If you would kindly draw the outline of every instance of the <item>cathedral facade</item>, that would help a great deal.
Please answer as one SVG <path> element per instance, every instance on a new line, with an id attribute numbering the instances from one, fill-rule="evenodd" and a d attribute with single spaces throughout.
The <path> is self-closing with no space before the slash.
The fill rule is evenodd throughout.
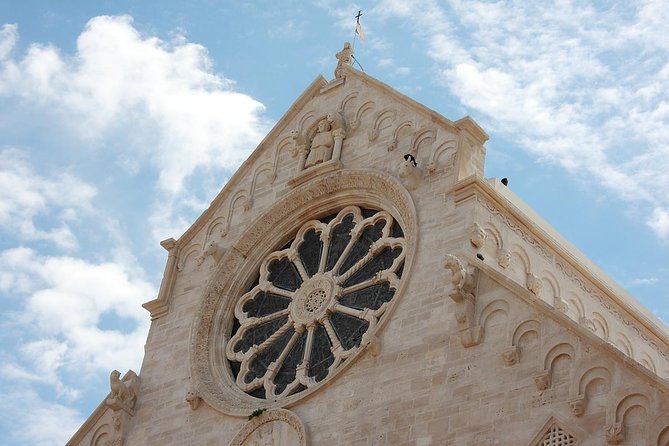
<path id="1" fill-rule="evenodd" d="M 550 446 L 623 444 L 669 446 L 669 333 L 660 322 L 543 221 L 501 181 L 484 177 L 487 134 L 468 116 L 453 122 L 350 66 L 350 47 L 343 47 L 333 81 L 317 76 L 191 227 L 179 238 L 162 241 L 168 258 L 158 298 L 144 304 L 152 319 L 140 374 L 112 372 L 109 393 L 67 445 L 495 445 Z"/>

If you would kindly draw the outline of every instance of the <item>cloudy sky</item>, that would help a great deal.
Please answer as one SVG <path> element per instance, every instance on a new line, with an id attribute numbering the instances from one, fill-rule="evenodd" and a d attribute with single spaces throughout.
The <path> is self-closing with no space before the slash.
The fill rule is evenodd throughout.
<path id="1" fill-rule="evenodd" d="M 140 306 L 156 296 L 166 256 L 158 241 L 180 235 L 212 199 L 243 160 L 317 74 L 332 78 L 336 51 L 353 36 L 354 16 L 361 8 L 367 40 L 356 44 L 356 58 L 368 73 L 453 120 L 470 115 L 489 132 L 487 176 L 508 177 L 513 190 L 663 321 L 669 322 L 669 49 L 669 1 L 658 0 L 583 2 L 441 1 L 317 2 L 200 0 L 148 2 L 135 0 L 46 2 L 0 0 L 0 377 L 0 436 L 5 444 L 63 445 L 107 393 L 109 370 L 139 370 L 150 316 Z"/>

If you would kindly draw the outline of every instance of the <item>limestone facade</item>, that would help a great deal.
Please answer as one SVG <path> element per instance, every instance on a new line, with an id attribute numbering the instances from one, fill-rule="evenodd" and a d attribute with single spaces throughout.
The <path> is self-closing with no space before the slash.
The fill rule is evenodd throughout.
<path id="1" fill-rule="evenodd" d="M 665 327 L 549 226 L 497 179 L 484 179 L 486 134 L 469 116 L 452 122 L 341 61 L 334 81 L 316 78 L 186 233 L 162 243 L 169 255 L 158 298 L 144 304 L 152 320 L 140 374 L 112 375 L 112 391 L 68 445 L 263 445 L 270 444 L 357 445 L 669 445 L 669 336 Z M 346 304 L 346 296 L 376 286 L 373 302 Z M 347 215 L 352 226 L 336 257 L 329 258 Z M 261 305 L 273 292 L 287 303 L 270 311 Z M 289 269 L 298 279 L 294 287 L 277 285 Z M 260 334 L 257 328 L 277 318 L 288 321 Z M 358 322 L 358 329 L 344 327 L 344 319 Z M 346 269 L 342 266 L 354 254 L 360 257 Z M 321 247 L 310 261 L 309 246 Z M 325 348 L 315 346 L 326 338 L 331 344 Z M 371 237 L 363 249 L 356 241 Z"/>

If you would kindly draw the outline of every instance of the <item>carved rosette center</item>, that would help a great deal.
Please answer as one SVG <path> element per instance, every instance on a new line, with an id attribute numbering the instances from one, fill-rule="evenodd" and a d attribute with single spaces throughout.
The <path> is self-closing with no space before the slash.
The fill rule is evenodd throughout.
<path id="1" fill-rule="evenodd" d="M 335 298 L 338 294 L 336 285 L 331 275 L 327 274 L 318 274 L 303 283 L 301 287 L 297 290 L 293 299 L 289 307 L 291 319 L 299 326 L 307 327 L 313 325 L 327 314 L 328 309 L 335 303 Z"/>

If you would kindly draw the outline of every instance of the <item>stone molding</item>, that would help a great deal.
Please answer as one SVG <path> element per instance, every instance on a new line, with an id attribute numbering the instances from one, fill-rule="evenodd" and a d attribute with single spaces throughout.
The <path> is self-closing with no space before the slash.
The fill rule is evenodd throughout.
<path id="1" fill-rule="evenodd" d="M 245 416 L 258 407 L 258 400 L 239 389 L 235 382 L 223 353 L 229 336 L 235 302 L 246 290 L 260 263 L 276 246 L 287 241 L 286 235 L 298 229 L 304 222 L 348 205 L 369 206 L 387 211 L 399 222 L 405 233 L 406 253 L 403 277 L 409 277 L 417 242 L 417 220 L 415 208 L 409 192 L 390 174 L 373 170 L 349 170 L 343 169 L 315 179 L 294 189 L 279 200 L 260 217 L 251 223 L 245 232 L 222 257 L 203 293 L 202 303 L 191 333 L 191 374 L 201 397 L 208 405 L 228 415 Z M 318 386 L 275 401 L 262 400 L 262 404 L 269 409 L 285 407 L 321 388 L 345 369 L 366 349 L 362 347 Z M 401 281 L 394 298 L 376 328 L 375 335 L 392 315 L 393 310 L 402 296 L 408 280 Z"/>
<path id="2" fill-rule="evenodd" d="M 665 359 L 669 361 L 669 336 L 654 325 L 657 325 L 632 304 L 625 301 L 625 296 L 617 296 L 611 286 L 606 284 L 606 277 L 602 278 L 597 277 L 584 266 L 579 265 L 575 257 L 581 254 L 571 252 L 570 247 L 565 247 L 544 231 L 519 209 L 498 192 L 486 181 L 476 176 L 472 176 L 455 184 L 452 189 L 456 205 L 472 199 L 533 248 L 538 255 L 556 272 L 563 275 L 575 284 L 605 310 L 623 327 L 628 327 L 635 336 Z M 533 279 L 540 279 L 528 270 L 525 286 L 532 284 L 541 286 L 536 280 L 529 280 L 531 275 Z M 555 305 L 558 308 L 562 302 L 561 298 Z M 533 287 L 536 295 L 541 290 Z"/>
<path id="3" fill-rule="evenodd" d="M 298 439 L 298 443 L 290 446 L 307 446 L 307 440 L 306 431 L 302 422 L 297 415 L 290 411 L 285 409 L 275 409 L 262 412 L 260 415 L 255 416 L 245 423 L 229 444 L 229 446 L 242 446 L 251 435 L 265 424 L 270 423 L 274 421 L 278 421 L 286 424 L 292 428 Z"/>

